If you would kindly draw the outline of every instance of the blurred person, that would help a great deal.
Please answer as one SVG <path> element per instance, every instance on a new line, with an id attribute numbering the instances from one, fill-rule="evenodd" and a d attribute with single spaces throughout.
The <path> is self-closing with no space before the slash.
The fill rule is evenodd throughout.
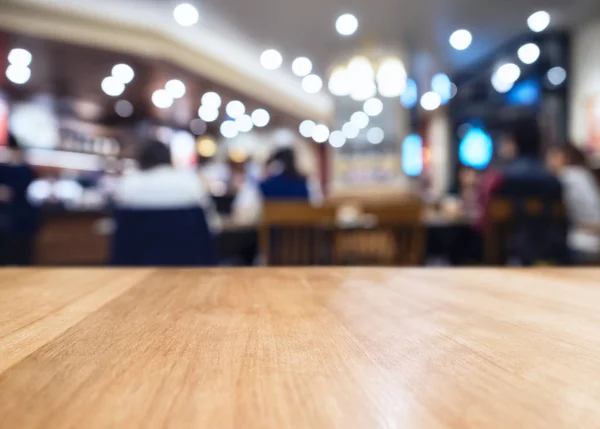
<path id="1" fill-rule="evenodd" d="M 547 154 L 547 164 L 549 168 L 560 180 L 563 186 L 563 199 L 570 223 L 568 235 L 568 243 L 574 262 L 589 262 L 596 261 L 600 252 L 600 189 L 594 175 L 586 164 L 585 156 L 580 150 L 571 144 L 550 148 Z"/>
<path id="2" fill-rule="evenodd" d="M 0 265 L 30 265 L 33 260 L 35 238 L 39 222 L 38 209 L 27 199 L 27 190 L 36 177 L 34 170 L 26 162 L 21 148 L 13 135 L 9 135 L 8 144 L 9 153 L 8 162 L 0 165 Z"/>
<path id="3" fill-rule="evenodd" d="M 114 197 L 117 207 L 144 209 L 166 209 L 192 207 L 196 206 L 203 208 L 209 224 L 214 233 L 219 229 L 220 223 L 210 197 L 193 171 L 173 168 L 169 147 L 158 141 L 150 141 L 140 152 L 138 158 L 139 171 L 123 176 L 116 189 Z"/>

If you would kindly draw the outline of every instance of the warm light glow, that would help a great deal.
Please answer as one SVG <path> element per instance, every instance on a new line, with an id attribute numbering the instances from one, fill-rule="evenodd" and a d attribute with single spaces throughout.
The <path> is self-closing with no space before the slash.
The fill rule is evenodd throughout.
<path id="1" fill-rule="evenodd" d="M 252 120 L 250 116 L 245 114 L 240 116 L 235 120 L 235 123 L 237 127 L 239 132 L 248 132 L 252 129 L 254 125 Z"/>
<path id="2" fill-rule="evenodd" d="M 8 55 L 8 60 L 9 64 L 16 66 L 23 67 L 27 67 L 31 64 L 32 60 L 32 54 L 28 50 L 20 48 L 15 48 L 10 51 Z"/>
<path id="3" fill-rule="evenodd" d="M 336 96 L 345 96 L 350 94 L 352 87 L 352 83 L 350 75 L 348 71 L 344 67 L 339 67 L 332 72 L 330 76 L 328 84 L 328 88 L 331 93 Z"/>
<path id="4" fill-rule="evenodd" d="M 538 11 L 529 16 L 527 23 L 530 29 L 535 32 L 540 32 L 547 28 L 550 22 L 550 15 L 545 11 Z"/>
<path id="5" fill-rule="evenodd" d="M 260 63 L 265 69 L 272 70 L 278 69 L 282 63 L 282 56 L 277 50 L 273 49 L 268 49 L 263 52 L 260 57 Z"/>
<path id="6" fill-rule="evenodd" d="M 101 85 L 102 90 L 108 95 L 111 96 L 118 96 L 123 93 L 125 89 L 125 85 L 113 76 L 110 76 L 103 79 Z"/>
<path id="7" fill-rule="evenodd" d="M 229 149 L 229 156 L 231 160 L 237 163 L 241 163 L 245 162 L 248 156 L 248 155 L 245 149 L 241 147 L 233 147 Z"/>
<path id="8" fill-rule="evenodd" d="M 236 137 L 239 133 L 238 128 L 235 122 L 231 120 L 227 120 L 222 123 L 220 127 L 220 131 L 223 137 L 228 138 L 232 138 Z"/>
<path id="9" fill-rule="evenodd" d="M 186 88 L 185 84 L 181 81 L 176 79 L 172 79 L 165 84 L 165 88 L 174 99 L 178 99 L 183 97 L 186 92 Z"/>
<path id="10" fill-rule="evenodd" d="M 206 106 L 210 108 L 218 109 L 221 105 L 222 101 L 220 96 L 215 92 L 207 92 L 202 96 L 201 100 L 201 104 Z"/>
<path id="11" fill-rule="evenodd" d="M 378 127 L 374 127 L 374 128 L 369 129 L 367 133 L 367 141 L 372 144 L 377 144 L 381 143 L 384 139 L 385 135 L 383 130 L 382 129 Z"/>
<path id="12" fill-rule="evenodd" d="M 232 101 L 230 101 L 226 106 L 226 112 L 229 117 L 233 119 L 235 119 L 239 117 L 245 113 L 245 108 L 244 104 L 240 101 L 236 100 Z"/>
<path id="13" fill-rule="evenodd" d="M 254 126 L 259 127 L 264 127 L 269 124 L 270 118 L 270 116 L 268 112 L 264 109 L 257 109 L 252 112 L 251 118 L 254 125 Z"/>
<path id="14" fill-rule="evenodd" d="M 363 129 L 367 127 L 369 123 L 369 116 L 365 113 L 361 111 L 360 111 L 353 113 L 350 120 L 352 124 L 353 124 L 360 129 Z"/>
<path id="15" fill-rule="evenodd" d="M 112 69 L 112 76 L 122 83 L 126 84 L 130 83 L 133 79 L 135 75 L 134 71 L 129 65 L 125 64 L 116 64 Z"/>
<path id="16" fill-rule="evenodd" d="M 133 106 L 129 101 L 125 100 L 120 100 L 115 103 L 115 111 L 117 115 L 123 118 L 125 118 L 129 117 L 133 114 L 134 110 Z"/>
<path id="17" fill-rule="evenodd" d="M 302 136 L 306 138 L 308 138 L 312 137 L 313 131 L 316 126 L 315 122 L 314 122 L 310 120 L 305 120 L 300 123 L 299 127 L 299 131 Z"/>
<path id="18" fill-rule="evenodd" d="M 312 94 L 316 93 L 320 91 L 322 87 L 322 81 L 320 77 L 313 74 L 311 74 L 303 78 L 302 83 L 302 89 L 308 93 Z"/>
<path id="19" fill-rule="evenodd" d="M 360 128 L 351 122 L 348 122 L 343 125 L 342 130 L 342 131 L 344 135 L 347 139 L 352 139 L 356 138 L 359 134 L 360 132 Z"/>
<path id="20" fill-rule="evenodd" d="M 206 122 L 212 122 L 216 120 L 219 116 L 219 112 L 217 108 L 213 108 L 212 106 L 207 105 L 203 105 L 199 108 L 198 113 L 199 118 Z"/>
<path id="21" fill-rule="evenodd" d="M 292 71 L 296 76 L 303 77 L 311 73 L 312 69 L 312 64 L 310 60 L 305 57 L 297 57 L 292 63 Z"/>
<path id="22" fill-rule="evenodd" d="M 338 33 L 344 36 L 348 36 L 354 34 L 358 27 L 358 20 L 354 15 L 350 14 L 343 14 L 337 18 L 335 25 L 336 29 Z"/>
<path id="23" fill-rule="evenodd" d="M 363 107 L 363 111 L 372 117 L 377 116 L 381 113 L 383 109 L 383 105 L 382 101 L 376 98 L 371 98 L 364 102 Z"/>
<path id="24" fill-rule="evenodd" d="M 472 41 L 472 36 L 469 31 L 464 29 L 460 29 L 455 31 L 449 38 L 449 42 L 454 49 L 459 50 L 463 50 L 467 49 L 470 45 Z"/>
<path id="25" fill-rule="evenodd" d="M 518 56 L 521 61 L 526 64 L 531 64 L 535 62 L 539 58 L 540 54 L 540 49 L 536 44 L 532 43 L 527 43 L 519 48 L 518 52 Z"/>
<path id="26" fill-rule="evenodd" d="M 210 137 L 202 137 L 197 140 L 196 146 L 198 154 L 203 157 L 207 158 L 211 157 L 216 153 L 217 147 L 216 143 L 214 139 Z"/>
<path id="27" fill-rule="evenodd" d="M 30 80 L 31 75 L 31 71 L 28 67 L 24 66 L 19 66 L 11 64 L 7 67 L 6 72 L 6 76 L 8 80 L 15 84 L 21 85 L 25 83 Z"/>
<path id="28" fill-rule="evenodd" d="M 326 141 L 329 137 L 329 129 L 326 125 L 322 124 L 319 124 L 314 127 L 312 135 L 313 140 L 318 143 L 322 143 Z"/>
<path id="29" fill-rule="evenodd" d="M 437 109 L 441 104 L 441 98 L 438 93 L 432 92 L 426 92 L 421 98 L 421 105 L 423 109 L 431 111 Z"/>
<path id="30" fill-rule="evenodd" d="M 187 27 L 193 25 L 198 21 L 199 17 L 199 13 L 195 7 L 188 3 L 182 3 L 175 7 L 173 14 L 174 18 L 179 25 Z"/>
<path id="31" fill-rule="evenodd" d="M 329 142 L 332 147 L 337 148 L 342 147 L 346 142 L 346 138 L 342 132 L 338 130 L 336 130 L 331 133 L 329 137 Z"/>
<path id="32" fill-rule="evenodd" d="M 155 106 L 162 109 L 169 108 L 173 103 L 173 99 L 171 95 L 167 91 L 163 89 L 159 89 L 154 92 L 152 96 L 152 101 Z"/>

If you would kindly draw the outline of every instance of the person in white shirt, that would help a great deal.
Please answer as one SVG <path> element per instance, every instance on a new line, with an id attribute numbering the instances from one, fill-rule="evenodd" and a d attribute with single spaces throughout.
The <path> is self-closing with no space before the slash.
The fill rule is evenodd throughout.
<path id="1" fill-rule="evenodd" d="M 161 142 L 151 141 L 142 150 L 138 158 L 139 171 L 127 175 L 122 178 L 115 192 L 115 201 L 118 207 L 141 209 L 170 209 L 194 207 L 203 207 L 209 226 L 213 232 L 217 232 L 219 228 L 219 220 L 210 197 L 194 172 L 190 170 L 174 168 L 171 161 L 171 154 L 169 148 Z"/>
<path id="2" fill-rule="evenodd" d="M 549 168 L 561 181 L 563 188 L 563 198 L 569 221 L 571 226 L 567 238 L 569 247 L 577 254 L 576 262 L 592 261 L 597 260 L 600 253 L 600 189 L 594 175 L 586 165 L 585 157 L 581 151 L 572 145 L 570 144 L 549 149 L 547 156 L 547 163 Z"/>

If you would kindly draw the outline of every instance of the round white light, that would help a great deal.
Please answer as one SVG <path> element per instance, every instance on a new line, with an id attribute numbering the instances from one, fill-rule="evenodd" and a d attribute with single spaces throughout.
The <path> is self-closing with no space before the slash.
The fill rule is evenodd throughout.
<path id="1" fill-rule="evenodd" d="M 116 64 L 112 69 L 112 76 L 122 83 L 126 84 L 130 83 L 133 79 L 135 75 L 134 71 L 129 65 L 125 64 Z"/>
<path id="2" fill-rule="evenodd" d="M 373 117 L 378 115 L 382 112 L 383 108 L 383 104 L 382 101 L 376 98 L 373 98 L 366 100 L 363 105 L 363 109 L 366 114 Z"/>
<path id="3" fill-rule="evenodd" d="M 540 54 L 540 49 L 536 44 L 532 43 L 527 43 L 519 48 L 518 52 L 518 56 L 521 61 L 526 64 L 531 64 L 535 62 L 539 58 Z"/>
<path id="4" fill-rule="evenodd" d="M 309 74 L 312 70 L 312 63 L 308 58 L 304 57 L 297 57 L 292 63 L 292 71 L 296 76 L 303 77 Z"/>
<path id="5" fill-rule="evenodd" d="M 175 7 L 173 14 L 174 18 L 179 25 L 184 26 L 189 26 L 193 25 L 198 21 L 199 17 L 199 13 L 195 7 L 188 3 L 182 3 Z"/>
<path id="6" fill-rule="evenodd" d="M 186 92 L 186 88 L 185 84 L 181 81 L 176 79 L 172 79 L 165 84 L 165 88 L 174 99 L 178 99 L 184 96 Z"/>
<path id="7" fill-rule="evenodd" d="M 350 78 L 349 72 L 344 68 L 338 68 L 331 73 L 328 84 L 328 88 L 331 93 L 336 96 L 344 96 L 348 95 L 351 91 L 352 87 L 352 82 Z"/>
<path id="8" fill-rule="evenodd" d="M 514 82 L 506 81 L 499 77 L 497 73 L 492 74 L 491 82 L 492 86 L 497 92 L 501 93 L 505 93 L 512 89 Z"/>
<path id="9" fill-rule="evenodd" d="M 125 85 L 120 81 L 112 76 L 110 76 L 103 79 L 101 83 L 101 88 L 107 95 L 112 96 L 118 96 L 123 93 L 125 89 Z"/>
<path id="10" fill-rule="evenodd" d="M 348 64 L 348 71 L 352 80 L 373 80 L 375 77 L 373 67 L 367 57 L 361 56 L 357 56 L 350 60 Z"/>
<path id="11" fill-rule="evenodd" d="M 221 124 L 220 129 L 221 134 L 226 138 L 233 138 L 237 136 L 239 132 L 237 126 L 235 122 L 231 120 L 226 120 Z"/>
<path id="12" fill-rule="evenodd" d="M 24 49 L 19 48 L 15 48 L 10 51 L 8 55 L 8 60 L 9 64 L 16 66 L 25 67 L 29 66 L 32 61 L 32 54 L 28 51 Z"/>
<path id="13" fill-rule="evenodd" d="M 453 32 L 449 39 L 449 42 L 454 49 L 459 50 L 463 50 L 469 47 L 472 41 L 472 36 L 469 31 L 464 29 L 460 29 Z"/>
<path id="14" fill-rule="evenodd" d="M 254 125 L 252 120 L 250 116 L 245 114 L 240 116 L 235 120 L 235 121 L 238 131 L 243 132 L 248 132 L 252 129 Z"/>
<path id="15" fill-rule="evenodd" d="M 216 120 L 218 118 L 219 114 L 218 109 L 208 105 L 203 104 L 200 108 L 199 107 L 198 114 L 199 118 L 206 122 L 212 122 Z"/>
<path id="16" fill-rule="evenodd" d="M 322 124 L 319 124 L 314 127 L 312 135 L 313 140 L 318 143 L 321 143 L 326 142 L 329 136 L 329 129 L 326 125 Z"/>
<path id="17" fill-rule="evenodd" d="M 550 15 L 545 11 L 538 11 L 529 16 L 527 23 L 530 29 L 535 32 L 540 32 L 547 28 L 550 22 Z"/>
<path id="18" fill-rule="evenodd" d="M 359 129 L 363 129 L 367 127 L 369 122 L 369 116 L 365 113 L 361 111 L 360 111 L 353 113 L 350 120 L 352 124 L 353 124 L 359 128 Z"/>
<path id="19" fill-rule="evenodd" d="M 190 123 L 190 131 L 196 135 L 198 136 L 203 135 L 206 131 L 207 130 L 207 126 L 206 122 L 201 119 L 195 118 Z"/>
<path id="20" fill-rule="evenodd" d="M 11 64 L 6 70 L 6 76 L 12 83 L 20 85 L 26 83 L 30 79 L 31 75 L 31 71 L 28 67 L 24 66 L 19 66 Z"/>
<path id="21" fill-rule="evenodd" d="M 322 81 L 320 77 L 313 74 L 311 74 L 303 78 L 302 83 L 302 88 L 308 93 L 312 94 L 316 93 L 320 91 L 322 87 Z"/>
<path id="22" fill-rule="evenodd" d="M 133 114 L 134 110 L 133 106 L 129 101 L 125 100 L 120 100 L 116 102 L 114 107 L 116 112 L 119 117 L 125 118 L 129 117 Z"/>
<path id="23" fill-rule="evenodd" d="M 403 63 L 398 58 L 388 58 L 382 62 L 377 72 L 376 77 L 379 93 L 385 97 L 398 97 L 405 90 L 407 77 Z"/>
<path id="24" fill-rule="evenodd" d="M 313 132 L 316 126 L 315 122 L 314 122 L 310 120 L 305 120 L 300 123 L 299 127 L 299 131 L 302 136 L 306 138 L 308 138 L 312 137 Z"/>
<path id="25" fill-rule="evenodd" d="M 441 103 L 441 97 L 436 93 L 431 91 L 424 94 L 421 98 L 420 104 L 424 109 L 429 111 L 437 109 Z"/>
<path id="26" fill-rule="evenodd" d="M 354 86 L 350 94 L 350 98 L 356 101 L 364 101 L 375 96 L 377 93 L 377 87 L 373 81 L 365 80 L 367 81 L 361 81 L 355 82 Z"/>
<path id="27" fill-rule="evenodd" d="M 268 49 L 263 52 L 260 57 L 260 62 L 263 67 L 269 70 L 273 70 L 277 69 L 281 66 L 282 62 L 282 56 L 277 50 L 273 49 Z"/>
<path id="28" fill-rule="evenodd" d="M 337 18 L 335 25 L 336 29 L 338 33 L 344 36 L 348 36 L 354 34 L 358 27 L 358 20 L 354 15 L 350 14 L 343 14 Z"/>
<path id="29" fill-rule="evenodd" d="M 348 122 L 343 125 L 342 130 L 342 131 L 344 135 L 347 139 L 353 139 L 357 137 L 360 131 L 360 128 L 351 122 Z"/>
<path id="30" fill-rule="evenodd" d="M 512 63 L 506 63 L 501 66 L 497 69 L 495 73 L 500 80 L 507 82 L 513 83 L 517 81 L 521 73 L 520 68 L 516 64 Z"/>
<path id="31" fill-rule="evenodd" d="M 369 129 L 367 133 L 367 141 L 372 144 L 377 144 L 381 143 L 384 139 L 385 134 L 383 130 L 382 129 L 378 127 L 374 127 L 374 128 Z"/>
<path id="32" fill-rule="evenodd" d="M 547 73 L 547 77 L 549 81 L 552 85 L 557 86 L 561 84 L 565 81 L 567 76 L 566 71 L 564 68 L 560 67 L 552 67 Z"/>
<path id="33" fill-rule="evenodd" d="M 173 103 L 173 99 L 169 92 L 163 89 L 155 90 L 152 96 L 152 101 L 155 106 L 161 109 L 169 108 Z"/>
<path id="34" fill-rule="evenodd" d="M 342 147 L 346 142 L 346 138 L 342 132 L 338 130 L 336 130 L 331 133 L 329 137 L 329 142 L 332 147 L 337 148 Z"/>
<path id="35" fill-rule="evenodd" d="M 270 120 L 270 116 L 268 112 L 264 109 L 257 109 L 252 112 L 251 117 L 254 126 L 259 127 L 264 127 L 268 124 Z"/>
<path id="36" fill-rule="evenodd" d="M 230 101 L 226 106 L 226 112 L 229 117 L 233 119 L 235 119 L 239 117 L 245 113 L 245 108 L 244 104 L 240 101 L 236 100 L 232 101 Z"/>
<path id="37" fill-rule="evenodd" d="M 378 91 L 381 96 L 388 98 L 397 97 L 401 95 L 404 91 L 406 87 L 406 80 L 398 80 L 396 81 L 380 81 L 378 84 Z"/>
<path id="38" fill-rule="evenodd" d="M 443 103 L 447 102 L 451 97 L 452 88 L 452 84 L 449 78 L 446 74 L 442 73 L 438 73 L 434 75 L 431 81 L 431 89 L 435 92 L 440 95 Z"/>
<path id="39" fill-rule="evenodd" d="M 202 105 L 205 105 L 212 108 L 217 109 L 221 106 L 222 100 L 221 102 L 221 97 L 215 92 L 207 92 L 202 96 L 201 101 Z"/>

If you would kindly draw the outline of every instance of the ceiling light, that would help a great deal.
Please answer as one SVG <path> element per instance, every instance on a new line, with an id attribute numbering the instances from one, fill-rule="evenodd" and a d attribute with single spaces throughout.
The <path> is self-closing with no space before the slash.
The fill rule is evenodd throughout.
<path id="1" fill-rule="evenodd" d="M 175 7 L 173 14 L 174 18 L 178 24 L 185 27 L 193 25 L 198 21 L 199 17 L 198 11 L 195 7 L 188 3 L 182 3 Z"/>
<path id="2" fill-rule="evenodd" d="M 512 89 L 514 82 L 512 82 L 504 80 L 500 77 L 499 77 L 497 73 L 492 74 L 491 82 L 492 86 L 497 92 L 501 93 L 505 93 Z"/>
<path id="3" fill-rule="evenodd" d="M 233 138 L 237 136 L 239 132 L 235 122 L 231 120 L 226 120 L 221 124 L 220 129 L 221 134 L 226 138 Z"/>
<path id="4" fill-rule="evenodd" d="M 359 129 L 363 129 L 367 127 L 369 122 L 369 116 L 365 113 L 361 111 L 360 111 L 353 113 L 350 120 L 352 124 L 353 124 L 359 128 Z"/>
<path id="5" fill-rule="evenodd" d="M 374 128 L 369 129 L 367 133 L 367 141 L 372 144 L 377 144 L 381 143 L 384 139 L 385 135 L 383 130 L 382 129 L 378 127 L 374 127 Z"/>
<path id="6" fill-rule="evenodd" d="M 530 29 L 535 32 L 540 32 L 547 28 L 550 22 L 550 15 L 545 11 L 538 11 L 529 16 L 527 23 Z"/>
<path id="7" fill-rule="evenodd" d="M 152 101 L 155 106 L 161 109 L 169 108 L 173 103 L 173 99 L 169 92 L 164 89 L 160 89 L 155 91 L 152 95 Z"/>
<path id="8" fill-rule="evenodd" d="M 174 99 L 178 99 L 183 97 L 186 92 L 186 88 L 185 84 L 181 81 L 176 79 L 173 79 L 168 81 L 165 85 L 165 89 L 169 92 Z"/>
<path id="9" fill-rule="evenodd" d="M 26 67 L 30 65 L 32 61 L 32 54 L 28 51 L 24 49 L 20 48 L 15 48 L 10 51 L 8 55 L 8 63 L 17 66 Z"/>
<path id="10" fill-rule="evenodd" d="M 376 78 L 380 95 L 387 97 L 395 97 L 400 96 L 405 89 L 407 76 L 403 63 L 398 58 L 388 58 L 382 62 L 377 71 Z"/>
<path id="11" fill-rule="evenodd" d="M 251 117 L 254 126 L 259 127 L 264 127 L 268 124 L 270 120 L 270 116 L 268 112 L 264 109 L 257 109 L 252 112 Z"/>
<path id="12" fill-rule="evenodd" d="M 378 83 L 378 91 L 380 95 L 387 98 L 398 97 L 404 92 L 405 88 L 405 80 L 398 80 L 394 81 L 386 81 Z"/>
<path id="13" fill-rule="evenodd" d="M 12 83 L 20 85 L 26 83 L 30 79 L 31 75 L 31 71 L 28 67 L 24 66 L 18 66 L 11 63 L 6 70 L 6 76 Z"/>
<path id="14" fill-rule="evenodd" d="M 348 64 L 348 72 L 350 73 L 351 79 L 356 80 L 373 80 L 375 76 L 372 64 L 367 57 L 361 56 L 355 56 Z"/>
<path id="15" fill-rule="evenodd" d="M 352 88 L 352 83 L 348 72 L 345 68 L 341 67 L 334 70 L 331 74 L 328 83 L 328 88 L 331 93 L 336 96 L 344 96 L 349 95 Z"/>
<path id="16" fill-rule="evenodd" d="M 350 94 L 350 98 L 356 101 L 364 101 L 375 96 L 377 93 L 377 88 L 374 82 L 369 80 L 360 81 L 356 82 Z"/>
<path id="17" fill-rule="evenodd" d="M 441 102 L 441 98 L 438 93 L 432 92 L 426 92 L 421 98 L 421 105 L 423 109 L 431 111 L 436 109 L 440 106 Z"/>
<path id="18" fill-rule="evenodd" d="M 312 64 L 310 60 L 305 57 L 297 57 L 292 63 L 292 71 L 296 76 L 303 77 L 309 74 L 312 70 Z"/>
<path id="19" fill-rule="evenodd" d="M 343 14 L 337 18 L 335 25 L 336 29 L 338 33 L 344 36 L 348 36 L 354 34 L 358 27 L 358 20 L 354 15 L 350 14 Z"/>
<path id="20" fill-rule="evenodd" d="M 125 100 L 118 100 L 115 104 L 114 108 L 117 115 L 123 118 L 125 118 L 129 117 L 133 114 L 134 110 L 133 106 L 129 101 Z"/>
<path id="21" fill-rule="evenodd" d="M 547 77 L 549 81 L 552 85 L 557 86 L 561 84 L 565 81 L 567 76 L 566 71 L 564 68 L 560 67 L 552 67 L 547 73 Z"/>
<path id="22" fill-rule="evenodd" d="M 469 31 L 464 29 L 460 29 L 455 31 L 449 38 L 449 42 L 454 49 L 459 50 L 463 50 L 469 47 L 472 41 L 472 36 Z"/>
<path id="23" fill-rule="evenodd" d="M 373 117 L 378 115 L 382 112 L 383 108 L 383 104 L 382 101 L 376 98 L 373 98 L 366 100 L 363 105 L 363 108 L 364 112 Z"/>
<path id="24" fill-rule="evenodd" d="M 260 57 L 260 62 L 263 67 L 269 70 L 273 70 L 277 69 L 281 66 L 282 62 L 282 56 L 277 50 L 273 49 L 268 49 L 263 52 Z"/>
<path id="25" fill-rule="evenodd" d="M 343 125 L 342 130 L 342 131 L 344 135 L 347 139 L 353 139 L 357 137 L 360 132 L 360 128 L 351 122 L 348 122 Z"/>
<path id="26" fill-rule="evenodd" d="M 518 56 L 521 61 L 526 64 L 531 64 L 535 62 L 539 58 L 540 54 L 540 49 L 536 44 L 532 43 L 527 43 L 519 48 L 518 52 Z"/>
<path id="27" fill-rule="evenodd" d="M 329 137 L 329 129 L 326 125 L 322 124 L 319 124 L 314 127 L 312 135 L 313 140 L 318 143 L 322 143 L 326 141 Z"/>
<path id="28" fill-rule="evenodd" d="M 252 129 L 254 125 L 252 120 L 250 116 L 245 114 L 240 116 L 235 120 L 235 121 L 238 131 L 243 132 L 248 132 Z"/>
<path id="29" fill-rule="evenodd" d="M 232 101 L 230 101 L 226 106 L 226 112 L 229 117 L 233 119 L 235 119 L 239 117 L 245 113 L 245 108 L 244 104 L 240 101 L 236 100 Z"/>
<path id="30" fill-rule="evenodd" d="M 497 69 L 495 73 L 499 79 L 506 82 L 513 83 L 517 81 L 521 73 L 520 68 L 516 64 L 512 63 L 506 63 L 501 66 Z"/>
<path id="31" fill-rule="evenodd" d="M 434 75 L 431 81 L 431 89 L 439 95 L 443 103 L 447 102 L 451 98 L 452 88 L 452 84 L 449 78 L 445 73 L 439 73 Z"/>
<path id="32" fill-rule="evenodd" d="M 206 158 L 212 157 L 216 152 L 217 147 L 216 143 L 214 139 L 210 137 L 202 137 L 198 139 L 196 145 L 198 154 L 203 157 Z"/>
<path id="33" fill-rule="evenodd" d="M 346 142 L 346 138 L 342 132 L 338 130 L 336 130 L 331 133 L 329 137 L 329 142 L 332 147 L 337 148 L 342 147 Z"/>
<path id="34" fill-rule="evenodd" d="M 214 108 L 208 105 L 203 105 L 199 108 L 198 113 L 199 118 L 206 122 L 212 122 L 216 120 L 219 116 L 218 108 Z"/>
<path id="35" fill-rule="evenodd" d="M 216 109 L 220 107 L 222 102 L 220 96 L 215 92 L 207 92 L 202 96 L 201 101 L 202 105 L 205 105 L 212 108 Z"/>
<path id="36" fill-rule="evenodd" d="M 116 64 L 112 69 L 112 76 L 122 83 L 126 84 L 130 83 L 133 79 L 135 75 L 134 71 L 129 65 L 125 64 Z"/>
<path id="37" fill-rule="evenodd" d="M 312 137 L 312 134 L 316 125 L 313 121 L 309 120 L 305 120 L 300 123 L 299 127 L 299 131 L 300 133 L 303 137 L 308 138 Z"/>
<path id="38" fill-rule="evenodd" d="M 204 134 L 206 132 L 207 128 L 207 124 L 202 119 L 194 118 L 190 123 L 190 131 L 194 134 L 199 136 Z"/>
<path id="39" fill-rule="evenodd" d="M 101 88 L 107 95 L 112 96 L 118 96 L 123 93 L 125 89 L 125 85 L 120 81 L 112 76 L 110 76 L 103 79 L 101 83 Z"/>
<path id="40" fill-rule="evenodd" d="M 322 87 L 322 81 L 320 77 L 314 74 L 311 74 L 303 78 L 302 83 L 302 87 L 305 92 L 312 94 L 316 93 L 320 91 Z"/>

